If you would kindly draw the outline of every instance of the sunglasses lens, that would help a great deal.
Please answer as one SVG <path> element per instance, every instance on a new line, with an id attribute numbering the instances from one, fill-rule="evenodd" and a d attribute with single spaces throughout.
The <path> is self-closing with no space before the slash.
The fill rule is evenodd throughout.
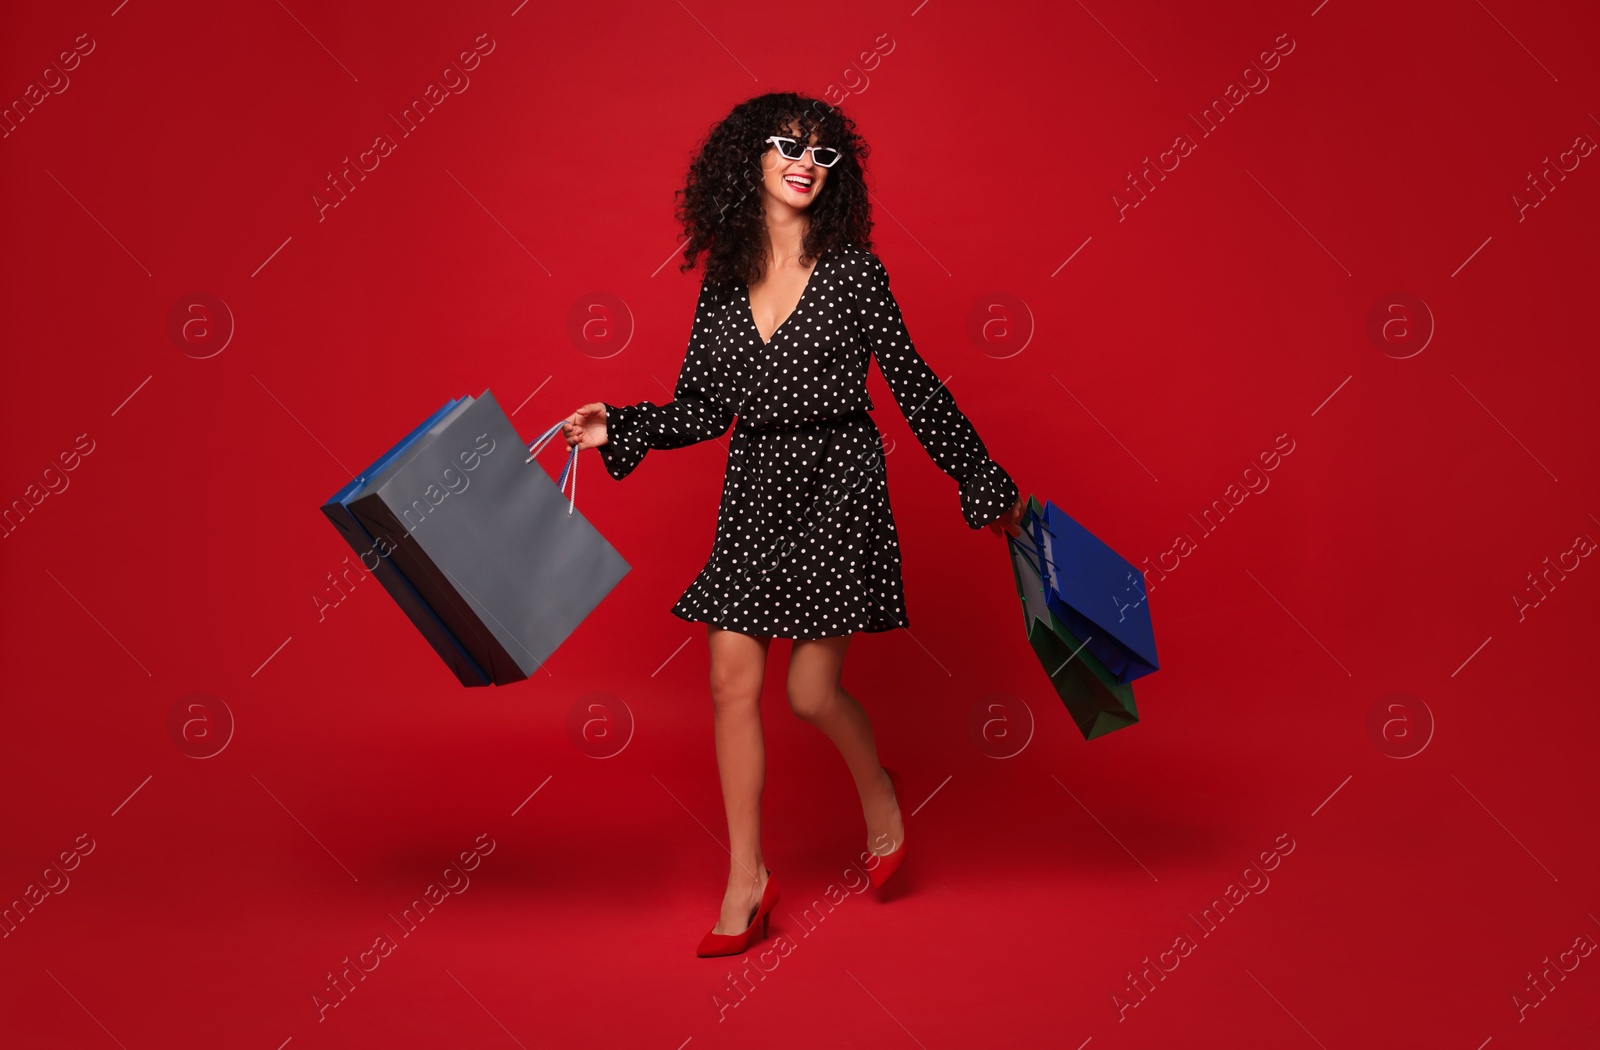
<path id="1" fill-rule="evenodd" d="M 778 138 L 774 143 L 782 156 L 786 159 L 794 160 L 800 158 L 803 154 L 803 147 L 795 140 Z"/>
<path id="2" fill-rule="evenodd" d="M 829 167 L 836 163 L 841 155 L 838 150 L 830 148 L 818 148 L 813 151 L 813 158 L 816 164 L 823 167 Z"/>

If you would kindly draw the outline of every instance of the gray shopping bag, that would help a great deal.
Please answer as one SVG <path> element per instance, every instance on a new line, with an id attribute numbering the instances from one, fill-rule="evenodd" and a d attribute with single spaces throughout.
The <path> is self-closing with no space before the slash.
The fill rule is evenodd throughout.
<path id="1" fill-rule="evenodd" d="M 374 480 L 366 492 L 349 502 L 350 511 L 372 535 L 388 541 L 396 565 L 496 685 L 508 684 L 531 676 L 631 568 L 562 491 L 577 462 L 570 452 L 558 486 L 536 462 L 491 393 L 487 391 L 442 421 L 432 441 Z M 534 444 L 535 453 L 561 428 L 558 422 Z"/>

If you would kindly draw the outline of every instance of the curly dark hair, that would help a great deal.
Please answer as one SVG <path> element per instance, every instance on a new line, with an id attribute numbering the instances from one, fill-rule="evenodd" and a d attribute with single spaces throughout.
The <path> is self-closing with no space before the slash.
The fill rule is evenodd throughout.
<path id="1" fill-rule="evenodd" d="M 680 272 L 693 268 L 701 252 L 706 252 L 706 281 L 756 283 L 764 273 L 768 246 L 764 218 L 761 159 L 769 136 L 794 134 L 805 143 L 815 130 L 818 145 L 840 149 L 841 159 L 829 169 L 824 192 L 809 207 L 801 257 L 810 262 L 832 248 L 854 245 L 870 250 L 870 204 L 861 166 L 870 149 L 856 132 L 854 122 L 833 105 L 796 93 L 769 93 L 742 101 L 708 131 L 688 169 L 685 186 L 675 192 L 676 214 L 686 233 Z"/>

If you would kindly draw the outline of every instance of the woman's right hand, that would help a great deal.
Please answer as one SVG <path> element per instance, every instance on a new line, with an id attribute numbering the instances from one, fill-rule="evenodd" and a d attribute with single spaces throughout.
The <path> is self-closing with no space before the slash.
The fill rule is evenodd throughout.
<path id="1" fill-rule="evenodd" d="M 601 446 L 608 442 L 606 419 L 606 409 L 603 403 L 597 402 L 583 405 L 564 421 L 563 433 L 570 448 L 575 446 L 579 450 Z"/>

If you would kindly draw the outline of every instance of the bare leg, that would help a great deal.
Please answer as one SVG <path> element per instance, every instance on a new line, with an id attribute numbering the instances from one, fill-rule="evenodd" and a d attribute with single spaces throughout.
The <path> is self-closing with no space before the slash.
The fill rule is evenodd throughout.
<path id="1" fill-rule="evenodd" d="M 730 840 L 730 872 L 715 934 L 737 934 L 746 929 L 766 887 L 767 877 L 760 844 L 760 805 L 765 773 L 765 758 L 759 704 L 770 638 L 731 631 L 708 624 L 711 690 L 714 706 L 715 744 Z"/>
<path id="2" fill-rule="evenodd" d="M 788 679 L 788 693 L 793 713 L 821 730 L 838 748 L 856 783 L 868 829 L 868 850 L 881 856 L 897 848 L 904 832 L 898 801 L 894 796 L 892 784 L 880 765 L 870 720 L 864 709 L 839 683 L 850 635 L 793 642 Z"/>

